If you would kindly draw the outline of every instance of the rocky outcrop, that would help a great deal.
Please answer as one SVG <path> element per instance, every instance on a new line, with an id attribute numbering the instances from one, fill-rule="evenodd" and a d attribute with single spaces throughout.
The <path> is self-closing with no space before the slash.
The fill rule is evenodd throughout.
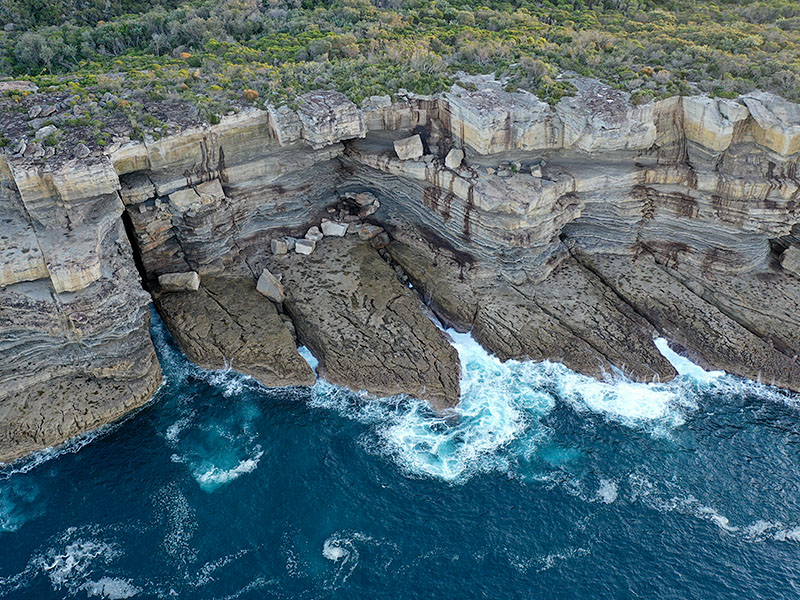
<path id="1" fill-rule="evenodd" d="M 147 401 L 160 383 L 160 370 L 149 335 L 148 294 L 142 290 L 120 216 L 124 209 L 117 193 L 118 182 L 109 164 L 73 163 L 56 170 L 0 160 L 0 212 L 2 216 L 2 278 L 0 290 L 0 461 L 10 460 L 28 452 L 55 443 L 118 418 Z"/>
<path id="2" fill-rule="evenodd" d="M 385 263 L 369 243 L 359 241 L 356 235 L 343 238 L 324 238 L 311 256 L 288 255 L 271 259 L 271 270 L 283 275 L 287 294 L 285 305 L 293 319 L 300 340 L 320 360 L 319 373 L 330 382 L 382 396 L 405 394 L 428 400 L 437 410 L 453 406 L 458 402 L 460 369 L 457 353 L 425 313 L 418 297 L 398 281 L 394 271 Z"/>
<path id="3" fill-rule="evenodd" d="M 459 331 L 472 331 L 476 339 L 502 359 L 525 359 L 558 361 L 577 371 L 600 377 L 614 374 L 615 368 L 639 380 L 669 380 L 676 372 L 651 343 L 657 330 L 595 275 L 573 259 L 566 260 L 554 271 L 544 284 L 523 282 L 493 282 L 482 279 L 472 265 L 459 264 L 456 257 L 448 251 L 395 240 L 387 249 L 437 313 Z"/>
<path id="4" fill-rule="evenodd" d="M 274 305 L 257 291 L 253 278 L 212 277 L 203 277 L 199 290 L 195 292 L 157 294 L 155 303 L 167 326 L 189 359 L 203 368 L 214 369 L 231 368 L 252 376 L 265 386 L 313 385 L 315 377 L 307 362 L 299 355 L 294 339 L 279 315 Z"/>
<path id="5" fill-rule="evenodd" d="M 772 95 L 755 92 L 736 99 L 676 97 L 636 106 L 627 94 L 587 79 L 573 79 L 578 94 L 551 106 L 525 91 L 510 92 L 492 78 L 480 75 L 435 98 L 407 95 L 369 97 L 360 108 L 336 92 L 315 92 L 298 99 L 297 108 L 246 109 L 213 125 L 192 125 L 160 139 L 135 142 L 119 138 L 101 154 L 95 150 L 79 160 L 50 158 L 33 133 L 17 134 L 0 166 L 0 329 L 0 445 L 0 460 L 62 439 L 142 404 L 159 383 L 158 368 L 147 332 L 147 295 L 140 289 L 134 257 L 148 289 L 158 290 L 159 275 L 196 272 L 202 284 L 196 292 L 160 294 L 157 303 L 179 342 L 193 360 L 209 368 L 231 364 L 272 386 L 311 382 L 279 309 L 291 314 L 298 335 L 320 358 L 322 371 L 334 382 L 379 394 L 405 392 L 430 399 L 437 407 L 453 405 L 457 397 L 457 358 L 393 271 L 410 280 L 438 317 L 462 331 L 468 330 L 500 357 L 560 360 L 577 370 L 599 376 L 619 369 L 637 380 L 669 379 L 675 372 L 653 347 L 652 336 L 664 336 L 699 363 L 800 390 L 797 248 L 800 244 L 800 107 Z M 256 291 L 256 282 L 266 267 L 283 281 L 285 300 L 281 309 Z M 256 346 L 258 335 L 277 340 L 274 356 Z M 46 403 L 36 398 L 60 386 L 64 398 Z M 219 282 L 223 276 L 242 293 L 232 298 Z M 353 208 L 342 212 L 342 196 Z M 26 97 L 23 112 L 35 108 Z"/>

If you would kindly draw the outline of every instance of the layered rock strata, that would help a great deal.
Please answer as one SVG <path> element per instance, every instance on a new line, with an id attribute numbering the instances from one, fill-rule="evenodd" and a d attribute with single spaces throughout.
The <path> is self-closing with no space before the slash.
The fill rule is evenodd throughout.
<path id="1" fill-rule="evenodd" d="M 626 94 L 586 79 L 574 79 L 578 94 L 551 107 L 527 92 L 508 92 L 490 77 L 477 77 L 439 97 L 372 97 L 360 109 L 336 92 L 317 92 L 300 99 L 297 112 L 287 107 L 243 111 L 215 125 L 193 127 L 160 140 L 120 141 L 77 162 L 44 162 L 23 151 L 0 163 L 1 243 L 0 460 L 55 442 L 117 416 L 146 400 L 159 383 L 158 365 L 147 332 L 147 296 L 140 288 L 133 256 L 151 290 L 163 274 L 197 272 L 202 284 L 194 297 L 158 297 L 167 322 L 191 357 L 209 367 L 230 363 L 270 384 L 280 382 L 311 381 L 278 323 L 280 309 L 291 314 L 300 339 L 319 353 L 327 376 L 338 383 L 379 393 L 409 392 L 441 405 L 454 403 L 458 367 L 406 290 L 394 301 L 397 285 L 368 246 L 354 246 L 350 236 L 313 242 L 310 256 L 272 257 L 271 242 L 286 243 L 335 215 L 341 197 L 368 192 L 377 199 L 363 215 L 351 214 L 347 230 L 379 231 L 389 259 L 402 268 L 440 318 L 477 338 L 500 357 L 560 360 L 582 372 L 600 375 L 619 369 L 638 380 L 667 379 L 675 373 L 653 347 L 652 336 L 664 336 L 702 364 L 799 390 L 800 329 L 797 256 L 800 249 L 800 107 L 768 94 L 754 92 L 733 100 L 698 97 L 672 98 L 634 107 Z M 211 304 L 216 278 L 224 275 L 254 288 L 241 307 L 260 301 L 269 330 L 282 338 L 280 358 L 259 354 L 252 341 L 260 332 L 253 320 L 222 315 L 231 301 Z M 264 266 L 284 277 L 286 305 L 277 308 L 254 290 Z M 386 336 L 423 336 L 398 352 Z M 414 152 L 398 156 L 394 143 L 414 138 Z M 393 382 L 388 374 L 407 362 L 413 374 Z M 372 343 L 368 378 L 356 366 Z M 338 308 L 324 312 L 316 293 Z M 134 252 L 126 239 L 121 214 L 128 225 Z M 44 401 L 61 385 L 65 396 Z M 196 334 L 205 319 L 210 336 Z M 380 364 L 398 366 L 380 374 Z"/>
<path id="2" fill-rule="evenodd" d="M 0 461 L 7 461 L 39 448 L 54 444 L 118 418 L 147 401 L 160 383 L 160 370 L 149 334 L 148 295 L 141 287 L 121 218 L 123 207 L 116 190 L 119 183 L 107 164 L 71 164 L 55 173 L 41 166 L 11 164 L 0 158 L 0 211 L 3 225 L 1 238 L 3 263 L 0 284 Z"/>

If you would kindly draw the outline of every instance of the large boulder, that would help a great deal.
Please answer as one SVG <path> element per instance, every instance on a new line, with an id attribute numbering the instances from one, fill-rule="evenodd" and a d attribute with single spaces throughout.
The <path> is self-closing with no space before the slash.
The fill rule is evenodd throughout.
<path id="1" fill-rule="evenodd" d="M 295 253 L 303 255 L 310 255 L 315 249 L 316 245 L 316 241 L 307 239 L 297 239 L 295 243 Z"/>
<path id="2" fill-rule="evenodd" d="M 196 291 L 199 289 L 200 281 L 199 274 L 193 270 L 189 272 L 161 274 L 158 278 L 159 284 L 163 292 L 179 292 Z"/>
<path id="3" fill-rule="evenodd" d="M 399 159 L 404 160 L 414 160 L 422 157 L 424 151 L 422 142 L 420 136 L 417 134 L 409 137 L 394 141 L 394 149 Z"/>
<path id="4" fill-rule="evenodd" d="M 281 304 L 285 299 L 285 292 L 284 287 L 280 280 L 267 269 L 263 269 L 262 273 L 258 280 L 256 289 L 260 293 L 272 301 Z"/>
<path id="5" fill-rule="evenodd" d="M 456 148 L 452 148 L 448 153 L 445 159 L 445 167 L 452 169 L 458 169 L 461 165 L 464 158 L 464 154 L 463 150 Z"/>
<path id="6" fill-rule="evenodd" d="M 322 232 L 324 236 L 341 237 L 347 233 L 348 225 L 344 223 L 340 223 L 328 220 L 323 220 L 321 224 Z"/>
<path id="7" fill-rule="evenodd" d="M 780 262 L 782 267 L 787 271 L 795 275 L 800 276 L 800 247 L 792 246 L 785 250 L 781 256 Z"/>

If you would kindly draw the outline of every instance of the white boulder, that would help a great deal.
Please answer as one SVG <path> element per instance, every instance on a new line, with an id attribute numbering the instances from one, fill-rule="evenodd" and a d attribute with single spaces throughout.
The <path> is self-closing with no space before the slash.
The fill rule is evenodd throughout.
<path id="1" fill-rule="evenodd" d="M 193 270 L 189 272 L 173 273 L 163 274 L 158 277 L 158 281 L 162 291 L 167 292 L 177 292 L 196 291 L 199 289 L 200 281 L 199 274 Z"/>
<path id="2" fill-rule="evenodd" d="M 394 148 L 397 155 L 401 160 L 413 160 L 418 159 L 423 156 L 424 151 L 422 142 L 419 134 L 418 134 L 398 140 L 394 142 Z"/>
<path id="3" fill-rule="evenodd" d="M 347 224 L 341 223 L 336 222 L 328 220 L 323 220 L 321 224 L 322 232 L 324 236 L 343 237 L 347 232 Z"/>
<path id="4" fill-rule="evenodd" d="M 307 239 L 297 239 L 295 245 L 295 252 L 299 254 L 310 255 L 314 250 L 316 245 L 315 241 Z"/>
<path id="5" fill-rule="evenodd" d="M 313 226 L 309 228 L 305 236 L 305 240 L 310 240 L 315 242 L 319 241 L 323 239 L 324 235 L 317 226 Z"/>
<path id="6" fill-rule="evenodd" d="M 285 301 L 285 290 L 283 285 L 279 279 L 267 269 L 265 267 L 257 283 L 257 291 L 274 302 L 281 303 Z"/>
<path id="7" fill-rule="evenodd" d="M 456 148 L 452 148 L 448 153 L 445 159 L 445 166 L 450 169 L 458 169 L 461 165 L 464 158 L 464 154 L 463 150 Z"/>

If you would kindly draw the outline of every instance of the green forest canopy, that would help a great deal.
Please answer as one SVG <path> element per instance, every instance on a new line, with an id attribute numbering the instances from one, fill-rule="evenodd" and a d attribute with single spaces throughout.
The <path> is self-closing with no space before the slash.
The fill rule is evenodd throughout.
<path id="1" fill-rule="evenodd" d="M 507 78 L 509 88 L 522 87 L 553 103 L 572 88 L 556 75 L 569 70 L 632 92 L 635 101 L 699 91 L 728 97 L 760 88 L 800 102 L 800 3 L 795 0 L 717 0 L 708 2 L 645 0 L 195 0 L 0 0 L 0 76 L 33 79 L 45 90 L 109 91 L 117 95 L 188 101 L 211 114 L 249 89 L 246 99 L 257 102 L 289 100 L 310 89 L 338 89 L 357 102 L 370 95 L 391 93 L 403 88 L 420 93 L 434 93 L 449 87 L 456 72 L 496 73 Z"/>

